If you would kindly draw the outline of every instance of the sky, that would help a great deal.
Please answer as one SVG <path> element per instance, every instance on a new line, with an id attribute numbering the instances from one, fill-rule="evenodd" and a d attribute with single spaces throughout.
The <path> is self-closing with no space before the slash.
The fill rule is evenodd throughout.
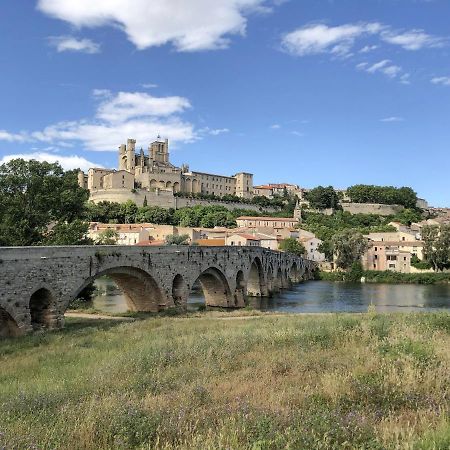
<path id="1" fill-rule="evenodd" d="M 356 183 L 409 186 L 435 206 L 450 206 L 450 2 L 446 0 L 100 0 L 2 0 L 0 7 L 0 97 L 2 101 L 0 120 L 0 163 L 18 157 L 61 162 L 64 168 L 117 167 L 117 148 L 129 138 L 137 139 L 137 149 L 146 148 L 159 135 L 170 140 L 171 161 L 178 166 L 187 162 L 192 170 L 229 175 L 243 171 L 254 173 L 254 184 L 289 182 L 304 187 L 331 185 L 341 189 Z"/>

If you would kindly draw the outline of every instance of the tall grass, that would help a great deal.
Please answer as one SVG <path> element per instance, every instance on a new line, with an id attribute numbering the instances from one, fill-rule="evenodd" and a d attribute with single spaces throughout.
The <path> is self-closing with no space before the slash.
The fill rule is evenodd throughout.
<path id="1" fill-rule="evenodd" d="M 130 323 L 94 322 L 71 319 L 64 331 L 31 336 L 0 342 L 0 448 L 141 449 L 276 449 L 280 448 L 309 449 L 353 448 L 358 449 L 450 449 L 450 315 L 445 313 L 416 315 L 378 315 L 372 311 L 365 315 L 230 317 L 226 319 L 209 314 L 193 318 L 156 318 Z"/>

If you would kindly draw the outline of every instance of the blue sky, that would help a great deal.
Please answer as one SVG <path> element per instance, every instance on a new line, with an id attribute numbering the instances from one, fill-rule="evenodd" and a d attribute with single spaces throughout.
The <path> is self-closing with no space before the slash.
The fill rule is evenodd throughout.
<path id="1" fill-rule="evenodd" d="M 230 174 L 244 170 L 255 174 L 255 183 L 290 182 L 306 187 L 331 184 L 341 188 L 357 183 L 409 185 L 435 206 L 450 206 L 450 2 L 446 0 L 105 0 L 4 0 L 0 7 L 0 48 L 2 111 L 0 125 L 0 159 L 5 161 L 16 155 L 60 161 L 67 168 L 95 166 L 116 167 L 118 145 L 133 136 L 144 149 L 158 134 L 171 140 L 171 159 L 176 164 L 187 162 L 193 170 Z"/>

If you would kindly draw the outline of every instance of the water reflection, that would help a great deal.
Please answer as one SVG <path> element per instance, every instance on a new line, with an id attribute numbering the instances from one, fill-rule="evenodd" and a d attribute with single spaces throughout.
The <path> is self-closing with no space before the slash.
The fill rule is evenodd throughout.
<path id="1" fill-rule="evenodd" d="M 404 285 L 382 284 L 357 284 L 335 283 L 323 281 L 316 281 L 295 285 L 291 290 L 284 290 L 272 298 L 250 299 L 250 304 L 256 308 L 266 311 L 272 311 L 296 313 L 307 312 L 366 312 L 369 305 L 374 304 L 378 312 L 413 311 L 426 311 L 444 309 L 450 309 L 450 285 Z M 92 303 L 95 308 L 102 311 L 120 313 L 128 310 L 124 296 L 111 279 L 103 277 L 94 282 L 98 289 Z M 194 310 L 205 303 L 200 287 L 193 289 L 188 302 L 188 310 Z"/>

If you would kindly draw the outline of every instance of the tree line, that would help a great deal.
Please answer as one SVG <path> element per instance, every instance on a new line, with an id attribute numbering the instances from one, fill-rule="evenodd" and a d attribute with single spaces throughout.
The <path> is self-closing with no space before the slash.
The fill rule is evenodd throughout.
<path id="1" fill-rule="evenodd" d="M 392 205 L 401 205 L 408 209 L 417 210 L 417 195 L 411 187 L 402 187 L 367 185 L 359 184 L 350 187 L 346 190 L 346 194 L 352 203 L 372 203 Z M 340 203 L 344 197 L 343 192 L 337 191 L 331 186 L 325 187 L 319 186 L 306 193 L 305 198 L 310 203 L 311 208 L 320 210 L 327 209 L 340 209 Z"/>

